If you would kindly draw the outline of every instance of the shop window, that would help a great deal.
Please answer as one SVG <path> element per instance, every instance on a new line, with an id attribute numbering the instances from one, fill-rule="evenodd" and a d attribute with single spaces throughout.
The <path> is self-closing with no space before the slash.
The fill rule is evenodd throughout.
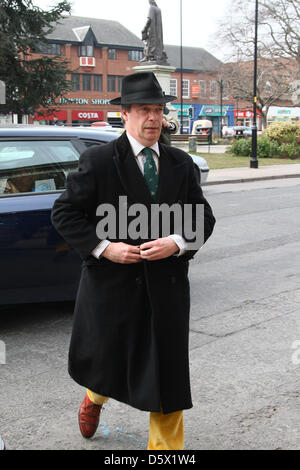
<path id="1" fill-rule="evenodd" d="M 79 91 L 80 89 L 80 74 L 72 74 L 71 77 L 71 87 L 72 91 Z"/>
<path id="2" fill-rule="evenodd" d="M 112 60 L 116 60 L 117 58 L 117 53 L 116 49 L 108 49 L 108 59 Z"/>
<path id="3" fill-rule="evenodd" d="M 91 75 L 85 74 L 83 74 L 82 77 L 82 89 L 85 91 L 91 91 Z"/>
<path id="4" fill-rule="evenodd" d="M 116 90 L 116 76 L 114 75 L 108 75 L 107 78 L 107 91 L 110 92 L 115 92 Z"/>
<path id="5" fill-rule="evenodd" d="M 102 75 L 95 75 L 93 76 L 94 78 L 94 91 L 102 91 Z"/>

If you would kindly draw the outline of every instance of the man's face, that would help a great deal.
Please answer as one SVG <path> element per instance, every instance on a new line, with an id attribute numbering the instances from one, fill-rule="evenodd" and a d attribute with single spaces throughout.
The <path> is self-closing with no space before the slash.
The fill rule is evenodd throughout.
<path id="1" fill-rule="evenodd" d="M 162 104 L 132 104 L 130 111 L 122 109 L 122 113 L 126 130 L 139 142 L 147 148 L 157 142 L 160 136 L 162 124 L 164 105 Z"/>

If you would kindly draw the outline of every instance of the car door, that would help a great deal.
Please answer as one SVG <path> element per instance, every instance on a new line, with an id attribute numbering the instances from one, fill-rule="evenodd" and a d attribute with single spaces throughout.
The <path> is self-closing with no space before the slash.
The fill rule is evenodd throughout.
<path id="1" fill-rule="evenodd" d="M 0 287 L 0 304 L 31 302 L 70 300 L 74 299 L 79 279 L 80 265 L 80 259 L 68 245 L 62 240 L 51 224 L 51 210 L 55 200 L 65 188 L 66 177 L 69 172 L 77 168 L 80 153 L 85 147 L 78 139 L 34 138 L 0 138 L 0 254 L 1 264 Z"/>

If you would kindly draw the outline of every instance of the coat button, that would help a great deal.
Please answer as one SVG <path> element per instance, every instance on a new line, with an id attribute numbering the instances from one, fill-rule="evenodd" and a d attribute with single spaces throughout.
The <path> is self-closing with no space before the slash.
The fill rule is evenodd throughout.
<path id="1" fill-rule="evenodd" d="M 142 283 L 142 278 L 141 277 L 137 277 L 136 279 L 136 283 L 139 285 L 143 284 Z"/>
<path id="2" fill-rule="evenodd" d="M 171 278 L 171 283 L 174 284 L 176 283 L 176 278 L 177 277 L 173 276 Z"/>

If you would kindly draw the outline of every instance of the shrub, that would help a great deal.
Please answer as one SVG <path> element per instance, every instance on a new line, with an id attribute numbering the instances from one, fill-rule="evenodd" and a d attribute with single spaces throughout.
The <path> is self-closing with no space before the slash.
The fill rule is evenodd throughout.
<path id="1" fill-rule="evenodd" d="M 271 157 L 270 144 L 271 141 L 266 137 L 263 136 L 257 139 L 257 155 L 264 158 L 267 157 Z"/>
<path id="2" fill-rule="evenodd" d="M 300 145 L 298 145 L 294 142 L 290 143 L 285 143 L 280 146 L 280 152 L 281 156 L 290 158 L 291 159 L 295 159 L 300 157 Z"/>
<path id="3" fill-rule="evenodd" d="M 300 129 L 299 125 L 289 122 L 272 122 L 268 127 L 268 128 L 263 131 L 263 136 L 268 138 L 273 141 L 276 141 L 279 145 L 284 144 L 293 143 L 296 139 L 300 138 Z"/>
<path id="4" fill-rule="evenodd" d="M 241 156 L 250 156 L 251 152 L 251 139 L 236 139 L 233 143 L 230 149 L 231 152 L 236 155 Z"/>

